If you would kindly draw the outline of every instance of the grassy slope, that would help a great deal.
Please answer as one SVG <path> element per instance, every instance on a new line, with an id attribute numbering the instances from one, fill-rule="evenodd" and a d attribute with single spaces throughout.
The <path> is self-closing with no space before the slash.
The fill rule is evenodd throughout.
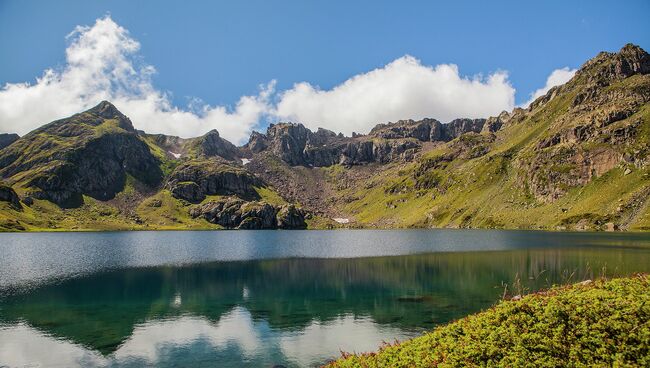
<path id="1" fill-rule="evenodd" d="M 586 223 L 590 229 L 602 229 L 606 223 L 613 222 L 625 230 L 650 230 L 650 166 L 634 167 L 630 165 L 620 165 L 583 186 L 567 189 L 567 193 L 556 201 L 543 203 L 533 196 L 522 179 L 528 172 L 522 165 L 533 156 L 538 142 L 577 122 L 563 119 L 576 95 L 581 91 L 582 81 L 578 80 L 574 86 L 526 116 L 522 121 L 509 124 L 497 133 L 492 143 L 483 136 L 465 136 L 424 153 L 412 163 L 377 165 L 374 171 L 359 167 L 345 168 L 339 165 L 313 169 L 269 163 L 268 169 L 291 176 L 310 177 L 309 170 L 322 170 L 326 181 L 309 185 L 331 187 L 325 204 L 335 209 L 338 216 L 354 219 L 347 227 L 405 228 L 410 227 L 453 227 L 552 229 L 574 229 L 579 222 Z M 189 218 L 186 203 L 172 198 L 165 189 L 154 193 L 145 193 L 132 199 L 127 194 L 123 202 L 135 202 L 135 213 L 145 224 L 140 223 L 133 215 L 127 216 L 112 203 L 85 197 L 85 205 L 77 209 L 65 210 L 43 201 L 37 201 L 33 207 L 16 212 L 0 202 L 0 230 L 19 230 L 13 220 L 17 220 L 28 230 L 57 229 L 84 229 L 93 230 L 214 228 L 213 224 Z M 609 128 L 623 127 L 637 121 L 642 121 L 633 144 L 616 148 L 623 151 L 646 151 L 650 145 L 650 104 L 645 103 L 636 114 L 613 124 Z M 38 159 L 54 150 L 64 149 L 70 143 L 58 137 L 41 132 L 27 151 L 34 151 L 33 159 Z M 439 158 L 458 151 L 457 145 L 467 143 L 472 144 L 473 140 L 489 147 L 489 152 L 481 157 L 469 158 L 462 154 L 451 161 L 434 162 Z M 169 175 L 181 161 L 172 158 L 148 136 L 142 138 L 160 162 L 164 175 Z M 606 89 L 625 91 L 646 88 L 650 85 L 649 76 L 637 75 L 611 85 Z M 98 126 L 79 124 L 85 134 L 75 140 L 85 140 L 98 134 L 123 131 L 112 119 Z M 28 191 L 22 185 L 27 179 L 55 162 L 49 162 L 12 177 L 13 187 L 23 197 Z M 307 221 L 310 228 L 329 228 L 343 226 L 323 216 L 313 216 Z M 281 204 L 286 202 L 273 188 L 257 188 L 262 199 L 272 204 Z M 587 152 L 600 149 L 603 144 L 588 142 L 580 145 Z M 566 166 L 550 164 L 543 168 L 549 172 L 568 170 Z M 47 141 L 55 143 L 51 149 L 41 152 L 38 147 Z M 161 207 L 150 206 L 152 200 L 161 200 Z"/>
<path id="2" fill-rule="evenodd" d="M 423 336 L 396 345 L 383 347 L 378 353 L 345 357 L 341 360 L 333 363 L 331 367 L 407 367 L 424 366 L 431 367 L 482 366 L 533 366 L 537 367 L 580 366 L 650 366 L 650 279 L 644 275 L 608 281 L 600 280 L 588 285 L 577 285 L 553 288 L 548 291 L 529 295 L 517 301 L 504 301 L 489 310 L 473 315 L 439 328 Z"/>
<path id="3" fill-rule="evenodd" d="M 378 169 L 378 173 L 361 185 L 340 192 L 345 209 L 361 226 L 392 227 L 460 227 L 562 229 L 582 219 L 587 219 L 593 228 L 611 221 L 629 230 L 650 230 L 650 206 L 647 200 L 650 183 L 650 167 L 636 168 L 631 166 L 615 168 L 582 187 L 569 188 L 568 193 L 555 202 L 547 203 L 538 201 L 522 186 L 520 177 L 525 174 L 518 166 L 519 160 L 525 160 L 536 143 L 558 131 L 562 127 L 552 125 L 567 108 L 577 92 L 573 91 L 554 99 L 521 122 L 506 127 L 498 133 L 487 155 L 472 159 L 459 157 L 437 169 L 428 169 L 437 176 L 438 185 L 428 189 L 417 189 L 417 169 L 422 163 L 451 152 L 455 142 L 451 142 L 424 154 L 414 163 L 407 165 L 396 165 Z M 639 119 L 643 121 L 636 142 L 637 148 L 649 147 L 650 140 L 650 105 L 646 104 L 635 114 L 624 120 L 614 123 L 611 127 L 623 126 Z M 638 82 L 634 77 L 610 87 L 621 88 L 621 84 L 633 84 Z M 548 170 L 563 170 L 564 168 L 551 166 Z M 632 169 L 632 173 L 624 175 L 626 168 Z M 592 149 L 585 143 L 585 150 Z"/>

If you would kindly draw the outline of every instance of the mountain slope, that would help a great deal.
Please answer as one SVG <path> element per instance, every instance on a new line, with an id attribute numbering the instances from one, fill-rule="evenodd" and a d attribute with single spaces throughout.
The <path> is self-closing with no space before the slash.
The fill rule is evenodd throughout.
<path id="1" fill-rule="evenodd" d="M 344 207 L 361 221 L 390 226 L 415 226 L 603 229 L 608 226 L 629 229 L 649 229 L 648 202 L 650 187 L 648 160 L 650 121 L 650 82 L 648 53 L 629 44 L 617 54 L 603 53 L 583 66 L 573 79 L 564 85 L 553 89 L 537 100 L 526 110 L 519 109 L 499 117 L 503 126 L 495 133 L 467 134 L 420 156 L 412 163 L 387 169 L 367 180 L 362 190 L 358 185 L 343 192 L 343 202 L 350 202 Z"/>
<path id="2" fill-rule="evenodd" d="M 627 45 L 617 53 L 601 53 L 583 65 L 569 83 L 553 88 L 525 109 L 519 108 L 485 119 L 457 119 L 444 125 L 435 119 L 407 120 L 377 125 L 368 135 L 343 136 L 322 128 L 314 133 L 300 124 L 286 123 L 272 124 L 265 133 L 253 132 L 248 143 L 238 148 L 219 136 L 217 130 L 193 139 L 148 134 L 134 130 L 131 122 L 107 101 L 83 113 L 45 125 L 0 149 L 0 175 L 5 183 L 7 201 L 0 198 L 0 228 L 11 229 L 189 228 L 366 227 L 465 227 L 547 229 L 650 230 L 650 104 L 650 56 L 638 46 Z"/>

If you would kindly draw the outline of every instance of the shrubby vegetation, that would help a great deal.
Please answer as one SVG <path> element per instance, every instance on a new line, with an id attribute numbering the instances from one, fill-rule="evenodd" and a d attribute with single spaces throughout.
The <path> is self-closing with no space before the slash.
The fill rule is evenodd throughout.
<path id="1" fill-rule="evenodd" d="M 483 366 L 516 367 L 522 366 L 541 367 L 582 366 L 587 367 L 632 366 L 645 367 L 650 366 L 650 279 L 646 274 L 633 277 L 585 283 L 555 288 L 523 297 L 519 300 L 503 301 L 491 309 L 438 328 L 423 336 L 398 344 L 384 346 L 379 352 L 360 355 L 346 355 L 339 361 L 332 363 L 329 367 L 438 367 Z"/>

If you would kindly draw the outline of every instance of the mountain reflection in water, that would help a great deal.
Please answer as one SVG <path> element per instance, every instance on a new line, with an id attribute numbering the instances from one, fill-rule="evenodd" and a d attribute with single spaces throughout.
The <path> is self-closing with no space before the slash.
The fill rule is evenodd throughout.
<path id="1" fill-rule="evenodd" d="M 519 278 L 524 287 L 534 290 L 567 280 L 576 281 L 605 274 L 611 276 L 650 271 L 650 250 L 646 248 L 579 247 L 575 248 L 539 248 L 486 252 L 435 253 L 400 256 L 345 259 L 289 259 L 217 262 L 192 265 L 133 268 L 102 272 L 43 285 L 24 292 L 5 295 L 0 301 L 0 365 L 16 366 L 30 364 L 70 366 L 176 366 L 181 365 L 202 366 L 266 366 L 281 364 L 288 366 L 316 365 L 337 357 L 341 351 L 374 351 L 381 343 L 413 337 L 435 326 L 486 308 L 500 298 L 504 283 L 511 285 Z"/>

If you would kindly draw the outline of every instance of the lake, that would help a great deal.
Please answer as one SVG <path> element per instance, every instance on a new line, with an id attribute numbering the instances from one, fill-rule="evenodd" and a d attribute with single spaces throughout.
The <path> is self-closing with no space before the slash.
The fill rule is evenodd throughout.
<path id="1" fill-rule="evenodd" d="M 338 230 L 334 231 L 208 231 L 186 232 L 24 233 L 0 235 L 0 366 L 121 367 L 159 366 L 226 367 L 316 366 L 338 357 L 341 352 L 375 351 L 383 342 L 408 339 L 434 327 L 492 306 L 506 292 L 535 291 L 553 284 L 650 271 L 650 234 L 628 233 L 581 233 L 481 230 Z"/>

